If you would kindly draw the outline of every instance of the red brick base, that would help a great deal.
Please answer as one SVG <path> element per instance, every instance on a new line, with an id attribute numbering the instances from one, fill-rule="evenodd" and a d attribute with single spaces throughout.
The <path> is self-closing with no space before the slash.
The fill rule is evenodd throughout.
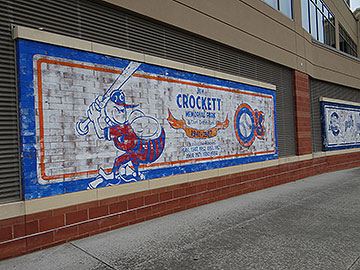
<path id="1" fill-rule="evenodd" d="M 294 70 L 293 72 L 294 94 L 295 123 L 296 138 L 297 148 L 297 155 L 303 155 L 312 153 L 311 131 L 311 124 L 310 101 L 309 78 L 307 74 Z"/>
<path id="2" fill-rule="evenodd" d="M 240 173 L 162 188 L 106 199 L 38 213 L 4 220 L 0 220 L 0 259 L 12 257 L 64 243 L 73 240 L 89 236 L 158 217 L 246 193 L 278 185 L 322 173 L 360 166 L 360 152 L 348 154 L 332 156 L 291 163 Z"/>

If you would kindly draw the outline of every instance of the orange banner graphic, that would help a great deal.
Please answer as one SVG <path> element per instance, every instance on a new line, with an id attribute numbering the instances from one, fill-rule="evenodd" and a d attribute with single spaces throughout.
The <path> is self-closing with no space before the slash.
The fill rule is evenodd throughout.
<path id="1" fill-rule="evenodd" d="M 178 120 L 174 118 L 169 109 L 168 111 L 169 115 L 168 119 L 167 119 L 170 125 L 175 129 L 183 129 L 188 137 L 192 138 L 203 139 L 207 139 L 213 137 L 217 135 L 217 131 L 221 129 L 225 129 L 228 127 L 229 123 L 228 116 L 227 116 L 225 121 L 221 123 L 221 122 L 217 121 L 215 127 L 205 130 L 201 130 L 192 128 L 186 125 L 186 124 L 185 120 Z"/>

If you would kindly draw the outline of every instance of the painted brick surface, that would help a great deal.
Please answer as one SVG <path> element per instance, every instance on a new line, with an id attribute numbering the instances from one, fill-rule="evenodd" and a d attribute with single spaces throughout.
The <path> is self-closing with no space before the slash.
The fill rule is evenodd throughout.
<path id="1" fill-rule="evenodd" d="M 336 150 L 341 149 L 356 148 L 360 147 L 360 106 L 350 105 L 340 103 L 328 102 L 321 102 L 322 114 L 322 128 L 323 144 L 324 150 Z"/>
<path id="2" fill-rule="evenodd" d="M 22 139 L 24 192 L 25 199 L 32 199 L 77 191 L 200 171 L 278 158 L 277 144 L 275 94 L 274 90 L 157 66 L 29 41 L 18 40 L 18 54 L 20 106 Z"/>

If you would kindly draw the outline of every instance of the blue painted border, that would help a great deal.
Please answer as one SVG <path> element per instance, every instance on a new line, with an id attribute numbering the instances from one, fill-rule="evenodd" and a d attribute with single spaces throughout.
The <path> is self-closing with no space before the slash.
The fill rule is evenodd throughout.
<path id="1" fill-rule="evenodd" d="M 88 182 L 96 178 L 88 178 L 79 180 L 67 181 L 58 183 L 42 184 L 38 184 L 36 156 L 35 101 L 33 70 L 33 57 L 38 54 L 92 63 L 120 68 L 126 67 L 129 62 L 128 60 L 72 49 L 26 40 L 18 40 L 16 45 L 17 51 L 19 102 L 20 128 L 21 142 L 22 183 L 24 198 L 26 200 L 86 190 Z M 141 172 L 145 175 L 145 179 L 150 179 L 174 175 L 243 164 L 274 159 L 278 158 L 278 144 L 277 135 L 275 91 L 268 89 L 249 85 L 241 83 L 228 81 L 211 77 L 176 70 L 142 63 L 139 70 L 149 73 L 198 82 L 243 90 L 270 95 L 273 99 L 275 126 L 275 154 L 257 155 L 247 157 L 224 160 L 220 160 L 202 163 L 185 165 L 168 168 L 146 170 Z"/>
<path id="2" fill-rule="evenodd" d="M 337 103 L 325 101 L 320 101 L 321 107 L 321 124 L 322 136 L 323 150 L 326 151 L 342 150 L 347 149 L 360 148 L 360 143 L 346 143 L 338 144 L 335 146 L 329 146 L 328 143 L 326 128 L 325 115 L 325 108 L 326 106 L 330 106 L 335 109 L 339 108 L 343 110 L 354 111 L 350 109 L 359 109 L 360 111 L 360 106 L 359 106 L 344 104 Z"/>

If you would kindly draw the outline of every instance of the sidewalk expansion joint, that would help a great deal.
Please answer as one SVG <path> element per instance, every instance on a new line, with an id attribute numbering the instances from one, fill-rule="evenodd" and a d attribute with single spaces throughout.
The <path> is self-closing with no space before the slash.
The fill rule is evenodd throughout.
<path id="1" fill-rule="evenodd" d="M 74 247 L 74 248 L 78 249 L 91 257 L 113 270 L 118 270 L 112 266 L 104 261 L 95 256 L 87 251 L 78 246 L 71 242 L 68 243 Z"/>

